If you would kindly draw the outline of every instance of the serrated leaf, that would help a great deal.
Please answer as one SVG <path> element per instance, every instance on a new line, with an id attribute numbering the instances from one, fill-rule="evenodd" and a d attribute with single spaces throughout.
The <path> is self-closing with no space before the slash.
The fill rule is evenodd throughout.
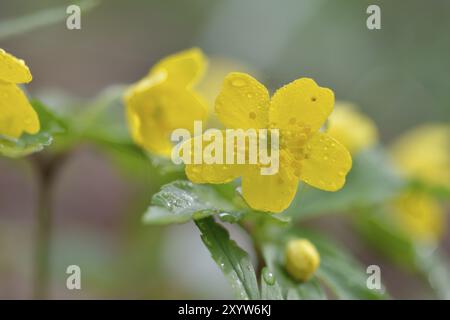
<path id="1" fill-rule="evenodd" d="M 18 139 L 14 140 L 0 137 L 0 154 L 5 156 L 14 158 L 26 156 L 33 153 L 41 151 L 52 143 L 54 135 L 61 134 L 67 130 L 65 123 L 48 109 L 48 108 L 38 101 L 32 101 L 31 103 L 38 115 L 40 123 L 40 130 L 36 135 L 24 134 Z"/>
<path id="2" fill-rule="evenodd" d="M 210 252 L 212 257 L 226 277 L 232 288 L 237 298 L 242 299 L 259 299 L 260 297 L 254 268 L 247 253 L 237 245 L 235 241 L 230 238 L 228 231 L 219 224 L 215 222 L 212 217 L 196 220 L 196 224 L 201 232 L 201 237 L 203 242 Z"/>
<path id="3" fill-rule="evenodd" d="M 333 213 L 350 209 L 356 207 L 373 205 L 381 202 L 391 197 L 399 191 L 403 184 L 403 182 L 393 168 L 383 151 L 379 148 L 360 152 L 353 160 L 353 166 L 347 177 L 346 183 L 342 189 L 336 192 L 329 192 L 323 191 L 304 185 L 297 195 L 293 203 L 288 210 L 289 214 L 296 218 L 302 219 L 326 213 Z"/>
<path id="4" fill-rule="evenodd" d="M 216 214 L 222 219 L 228 222 L 235 222 L 240 219 L 243 212 L 233 205 L 217 188 L 226 188 L 227 186 L 220 186 L 216 187 L 209 185 L 204 185 L 194 184 L 188 181 L 183 180 L 179 180 L 163 186 L 160 192 L 156 193 L 152 198 L 152 205 L 144 215 L 144 222 L 150 224 L 160 224 L 183 223 L 187 222 L 191 220 L 200 219 Z"/>

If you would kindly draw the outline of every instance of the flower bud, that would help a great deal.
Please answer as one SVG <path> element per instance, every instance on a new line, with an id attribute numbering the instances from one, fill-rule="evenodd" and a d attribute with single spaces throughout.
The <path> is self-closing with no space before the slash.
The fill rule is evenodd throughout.
<path id="1" fill-rule="evenodd" d="M 307 281 L 315 272 L 319 266 L 320 262 L 320 256 L 316 248 L 309 240 L 305 239 L 295 239 L 290 241 L 289 241 L 286 247 L 286 258 L 285 262 L 287 271 L 291 276 L 297 280 L 302 281 Z"/>

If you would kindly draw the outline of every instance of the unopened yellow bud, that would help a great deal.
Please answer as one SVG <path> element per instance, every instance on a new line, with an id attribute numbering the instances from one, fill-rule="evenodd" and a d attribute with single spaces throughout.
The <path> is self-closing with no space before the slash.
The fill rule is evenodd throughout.
<path id="1" fill-rule="evenodd" d="M 315 272 L 319 266 L 320 262 L 320 256 L 316 248 L 309 240 L 305 239 L 295 239 L 290 241 L 289 241 L 286 247 L 286 268 L 289 274 L 294 278 L 300 281 L 307 281 Z"/>

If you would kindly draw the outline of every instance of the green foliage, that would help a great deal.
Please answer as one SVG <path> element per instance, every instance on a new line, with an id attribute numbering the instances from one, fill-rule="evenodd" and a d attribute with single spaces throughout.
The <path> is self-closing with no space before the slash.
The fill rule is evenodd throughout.
<path id="1" fill-rule="evenodd" d="M 264 300 L 283 300 L 283 297 L 282 290 L 275 276 L 271 270 L 267 267 L 262 268 L 261 277 L 261 299 Z"/>
<path id="2" fill-rule="evenodd" d="M 228 231 L 214 221 L 210 216 L 209 218 L 197 220 L 196 223 L 201 232 L 201 237 L 205 245 L 210 252 L 212 257 L 224 274 L 234 291 L 236 296 L 240 299 L 259 299 L 260 296 L 254 268 L 247 253 L 240 248 L 234 241 L 230 239 Z"/>
<path id="3" fill-rule="evenodd" d="M 36 134 L 32 135 L 25 133 L 19 139 L 15 140 L 0 137 L 0 154 L 9 157 L 16 158 L 25 156 L 42 150 L 53 142 L 55 136 L 66 132 L 67 126 L 65 122 L 48 109 L 49 108 L 37 101 L 32 101 L 31 103 L 38 115 L 40 122 L 40 131 Z"/>
<path id="4" fill-rule="evenodd" d="M 222 219 L 229 221 L 237 221 L 243 213 L 239 208 L 228 201 L 217 189 L 221 187 L 223 189 L 228 187 L 224 185 L 214 189 L 212 186 L 194 184 L 188 181 L 179 180 L 168 184 L 162 187 L 161 191 L 154 195 L 152 199 L 152 205 L 145 214 L 143 219 L 145 223 L 154 224 L 160 224 L 183 223 L 193 219 L 200 219 L 217 213 Z"/>

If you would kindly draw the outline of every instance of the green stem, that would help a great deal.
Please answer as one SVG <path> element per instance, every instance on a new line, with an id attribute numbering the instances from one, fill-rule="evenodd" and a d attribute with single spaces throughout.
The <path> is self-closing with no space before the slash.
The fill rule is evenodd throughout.
<path id="1" fill-rule="evenodd" d="M 36 246 L 35 256 L 34 294 L 34 299 L 46 299 L 49 295 L 49 280 L 50 258 L 50 251 L 52 222 L 52 218 L 50 202 L 50 192 L 48 182 L 43 179 L 40 187 L 39 204 L 39 208 L 37 214 Z"/>
<path id="2" fill-rule="evenodd" d="M 40 155 L 35 158 L 37 165 L 37 169 L 39 176 L 39 195 L 37 216 L 35 236 L 36 240 L 35 247 L 34 291 L 33 295 L 35 299 L 47 299 L 50 294 L 50 267 L 51 251 L 52 229 L 52 221 L 53 221 L 51 200 L 52 188 L 57 167 L 61 162 L 60 157 L 45 157 L 45 155 Z"/>

